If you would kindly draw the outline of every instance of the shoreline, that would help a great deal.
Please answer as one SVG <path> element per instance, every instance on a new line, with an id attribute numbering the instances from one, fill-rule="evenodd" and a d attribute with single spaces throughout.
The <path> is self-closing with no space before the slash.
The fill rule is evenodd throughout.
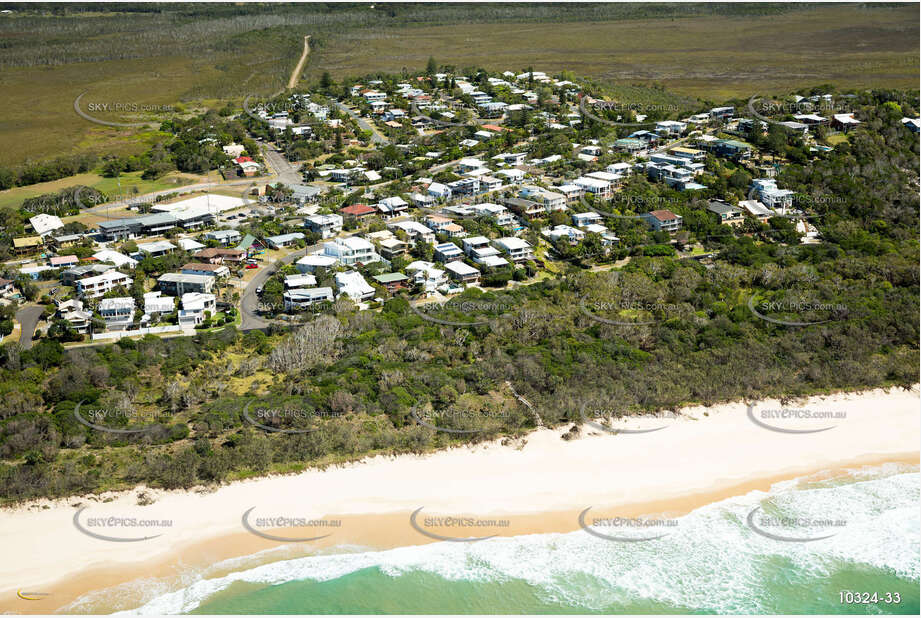
<path id="1" fill-rule="evenodd" d="M 338 467 L 228 484 L 208 493 L 148 490 L 157 500 L 149 507 L 136 506 L 138 488 L 89 503 L 86 498 L 38 502 L 0 511 L 0 528 L 9 536 L 8 547 L 17 560 L 3 568 L 2 579 L 17 587 L 0 592 L 0 611 L 51 614 L 84 595 L 143 580 L 159 594 L 180 583 L 184 573 L 204 571 L 208 578 L 274 561 L 311 555 L 347 545 L 364 552 L 438 542 L 412 528 L 408 515 L 421 506 L 425 515 L 506 516 L 510 524 L 502 530 L 465 531 L 458 536 L 513 535 L 578 531 L 578 513 L 591 506 L 597 516 L 680 516 L 706 505 L 796 478 L 823 478 L 844 474 L 850 469 L 894 462 L 918 466 L 918 391 L 875 391 L 808 398 L 809 404 L 848 412 L 834 430 L 795 436 L 761 429 L 747 418 L 745 403 L 689 408 L 666 430 L 637 435 L 613 434 L 583 426 L 583 435 L 569 442 L 560 439 L 566 428 L 537 430 L 525 436 L 526 443 L 508 447 L 497 441 L 420 456 L 377 457 Z M 178 525 L 162 532 L 164 542 L 111 543 L 83 536 L 71 524 L 78 503 L 94 514 L 146 515 Z M 242 529 L 241 515 L 251 507 L 264 516 L 290 515 L 341 520 L 341 525 L 327 539 L 294 545 L 263 539 Z M 618 428 L 647 429 L 662 425 L 662 418 L 644 417 L 619 420 Z M 327 534 L 314 528 L 278 529 L 266 527 L 262 530 L 290 538 Z M 50 594 L 37 602 L 16 599 L 16 589 Z M 110 609 L 138 607 L 134 598 Z M 59 567 L 53 578 L 47 575 L 49 564 Z M 114 536 L 126 536 L 125 529 L 108 532 Z M 230 559 L 234 564 L 214 567 Z M 757 406 L 781 403 L 769 400 Z"/>

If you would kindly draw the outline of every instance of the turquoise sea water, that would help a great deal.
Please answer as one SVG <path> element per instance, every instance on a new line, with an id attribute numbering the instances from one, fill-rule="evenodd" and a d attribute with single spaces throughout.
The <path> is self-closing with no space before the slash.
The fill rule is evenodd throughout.
<path id="1" fill-rule="evenodd" d="M 215 577 L 202 575 L 179 590 L 154 595 L 129 613 L 264 614 L 333 613 L 782 613 L 919 614 L 919 545 L 921 477 L 915 468 L 891 465 L 860 470 L 833 481 L 810 482 L 804 479 L 776 484 L 770 492 L 755 492 L 709 505 L 688 514 L 660 540 L 638 543 L 622 543 L 597 538 L 583 531 L 490 539 L 475 543 L 442 543 L 372 552 L 340 548 L 338 552 L 273 562 Z M 746 523 L 748 514 L 759 505 L 770 515 L 801 518 L 845 520 L 847 525 L 821 531 L 835 535 L 827 539 L 803 543 L 779 541 L 756 534 Z M 840 591 L 899 593 L 900 604 L 841 604 Z M 87 598 L 70 611 L 92 611 L 92 601 Z M 799 529 L 790 536 L 819 536 L 816 531 Z"/>

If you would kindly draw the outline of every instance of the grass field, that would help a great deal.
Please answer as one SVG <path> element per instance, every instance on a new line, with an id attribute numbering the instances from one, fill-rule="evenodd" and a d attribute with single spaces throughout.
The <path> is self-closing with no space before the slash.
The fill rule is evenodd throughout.
<path id="1" fill-rule="evenodd" d="M 48 182 L 0 191 L 0 208 L 9 207 L 19 207 L 25 199 L 45 194 L 55 193 L 67 188 L 80 185 L 94 188 L 108 195 L 115 195 L 132 193 L 134 188 L 141 194 L 173 188 L 177 188 L 196 182 L 202 182 L 205 177 L 197 177 L 191 174 L 171 173 L 157 180 L 150 181 L 141 179 L 142 171 L 122 174 L 119 179 L 104 177 L 96 173 L 86 173 Z"/>
<path id="2" fill-rule="evenodd" d="M 479 24 L 474 27 L 422 26 L 347 33 L 314 48 L 307 71 L 314 78 L 327 69 L 336 77 L 377 72 L 399 72 L 406 66 L 419 71 L 432 55 L 439 63 L 466 67 L 523 70 L 529 66 L 548 72 L 563 70 L 613 83 L 660 83 L 669 89 L 709 101 L 788 91 L 800 87 L 830 83 L 842 87 L 917 87 L 919 71 L 918 6 L 892 7 L 830 6 L 763 17 L 699 17 L 615 21 L 593 23 Z"/>
<path id="3" fill-rule="evenodd" d="M 711 102 L 828 83 L 843 87 L 884 87 L 917 88 L 919 68 L 918 6 L 817 6 L 813 8 L 733 5 L 733 17 L 716 15 L 729 9 L 710 6 L 625 5 L 596 8 L 586 5 L 460 7 L 444 5 L 333 6 L 203 6 L 197 15 L 184 8 L 175 14 L 74 14 L 59 18 L 46 14 L 0 18 L 0 166 L 85 151 L 121 154 L 142 152 L 158 135 L 156 124 L 165 114 L 94 113 L 95 117 L 120 122 L 151 121 L 147 129 L 117 128 L 92 123 L 74 113 L 74 98 L 85 92 L 82 103 L 119 103 L 172 106 L 184 114 L 228 99 L 239 105 L 246 94 L 267 94 L 283 88 L 303 48 L 303 35 L 311 35 L 311 52 L 304 75 L 309 82 L 328 69 L 336 79 L 382 71 L 423 70 L 429 57 L 461 68 L 564 70 L 626 90 L 637 84 L 658 84 L 683 95 Z M 638 11 L 664 13 L 656 18 L 634 18 Z"/>

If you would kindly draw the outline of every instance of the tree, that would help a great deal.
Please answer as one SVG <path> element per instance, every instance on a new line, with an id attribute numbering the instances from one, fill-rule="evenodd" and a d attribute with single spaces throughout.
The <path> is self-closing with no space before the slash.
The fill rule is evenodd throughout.
<path id="1" fill-rule="evenodd" d="M 320 83 L 320 88 L 325 91 L 332 87 L 334 83 L 330 73 L 325 70 L 321 76 Z"/>
<path id="2" fill-rule="evenodd" d="M 429 76 L 433 76 L 437 71 L 438 67 L 435 58 L 431 56 L 429 57 L 426 71 Z"/>

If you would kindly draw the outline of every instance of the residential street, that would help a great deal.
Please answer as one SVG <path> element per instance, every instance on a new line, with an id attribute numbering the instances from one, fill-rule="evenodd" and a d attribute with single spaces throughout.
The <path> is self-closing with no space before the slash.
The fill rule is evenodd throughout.
<path id="1" fill-rule="evenodd" d="M 20 309 L 16 314 L 16 321 L 20 324 L 21 329 L 19 342 L 23 349 L 28 349 L 32 347 L 32 340 L 34 332 L 45 307 L 37 305 L 29 305 Z"/>

